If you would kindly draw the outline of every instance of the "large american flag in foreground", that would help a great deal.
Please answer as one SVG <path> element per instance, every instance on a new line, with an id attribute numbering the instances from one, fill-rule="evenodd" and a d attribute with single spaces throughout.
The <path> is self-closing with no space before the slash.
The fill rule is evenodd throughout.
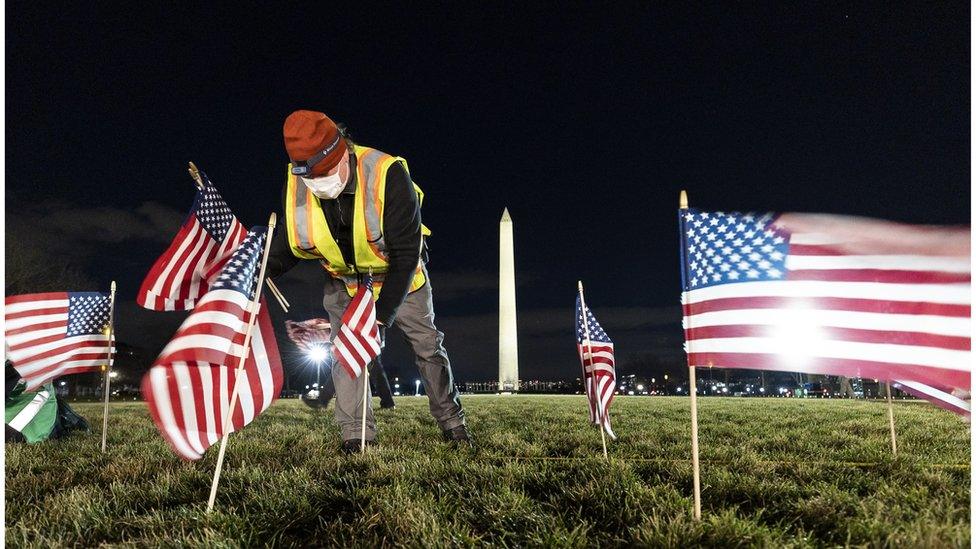
<path id="1" fill-rule="evenodd" d="M 264 226 L 251 230 L 222 270 L 210 289 L 197 304 L 143 379 L 142 391 L 157 427 L 178 454 L 187 459 L 199 459 L 207 448 L 219 440 L 224 433 L 239 430 L 272 404 L 282 388 L 282 368 L 272 327 L 262 299 L 243 373 L 239 388 L 238 401 L 232 413 L 230 425 L 224 424 L 224 413 L 228 409 L 237 374 L 239 359 L 245 351 L 244 344 L 246 328 L 254 312 L 252 304 L 256 291 L 267 230 Z"/>
<path id="2" fill-rule="evenodd" d="M 344 312 L 342 318 L 342 325 L 333 342 L 333 351 L 335 358 L 354 380 L 362 374 L 363 370 L 381 351 L 378 325 L 376 321 L 372 290 L 372 276 L 366 275 L 365 283 L 360 284 L 355 295 Z"/>
<path id="3" fill-rule="evenodd" d="M 752 214 L 709 212 L 679 209 L 682 243 L 684 324 L 689 365 L 779 370 L 892 380 L 949 394 L 954 390 L 969 391 L 971 374 L 970 355 L 970 228 L 913 226 L 871 219 L 815 214 Z"/>
<path id="4" fill-rule="evenodd" d="M 98 292 L 55 292 L 10 296 L 5 298 L 5 354 L 27 385 L 26 391 L 32 391 L 57 377 L 70 374 L 96 371 L 110 362 L 109 351 L 110 295 Z M 112 346 L 111 351 L 114 357 L 115 350 Z"/>
<path id="5" fill-rule="evenodd" d="M 615 393 L 614 345 L 587 306 L 584 314 L 581 297 L 577 294 L 576 307 L 576 331 L 578 352 L 584 372 L 584 385 L 589 405 L 590 419 L 593 424 L 602 425 L 606 432 L 612 439 L 616 438 L 611 428 L 609 409 Z M 587 341 L 587 329 L 589 336 Z"/>
<path id="6" fill-rule="evenodd" d="M 207 292 L 209 282 L 215 277 L 248 231 L 236 218 L 214 186 L 203 172 L 199 173 L 205 186 L 197 192 L 193 205 L 184 223 L 168 249 L 157 260 L 148 273 L 137 295 L 137 302 L 143 307 L 153 310 L 188 310 Z"/>

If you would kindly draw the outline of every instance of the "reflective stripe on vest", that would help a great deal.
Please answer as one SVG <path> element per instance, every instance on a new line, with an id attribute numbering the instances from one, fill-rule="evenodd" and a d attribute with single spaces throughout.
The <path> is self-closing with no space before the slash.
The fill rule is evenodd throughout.
<path id="1" fill-rule="evenodd" d="M 319 199 L 295 176 L 290 173 L 290 165 L 287 173 L 286 216 L 287 233 L 293 254 L 305 259 L 320 259 L 323 267 L 335 277 L 343 279 L 350 295 L 354 295 L 359 273 L 372 269 L 374 275 L 374 294 L 378 296 L 383 276 L 388 267 L 386 248 L 383 236 L 383 205 L 387 172 L 394 163 L 401 162 L 409 177 L 408 163 L 402 158 L 394 157 L 375 149 L 354 145 L 353 151 L 357 159 L 357 174 L 358 182 L 354 198 L 353 229 L 353 248 L 354 258 L 344 258 L 338 245 L 330 231 Z M 425 279 L 419 262 L 410 289 L 411 293 L 424 285 Z M 422 203 L 423 193 L 415 183 L 418 200 Z M 430 231 L 422 224 L 422 235 L 429 235 Z"/>

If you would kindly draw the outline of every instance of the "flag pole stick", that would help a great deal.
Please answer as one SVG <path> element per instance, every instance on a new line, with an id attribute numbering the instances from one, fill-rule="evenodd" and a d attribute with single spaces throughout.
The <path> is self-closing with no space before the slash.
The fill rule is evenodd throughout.
<path id="1" fill-rule="evenodd" d="M 267 279 L 267 284 L 269 289 L 273 295 L 277 300 L 281 306 L 284 312 L 288 312 L 290 305 L 284 296 L 271 279 Z"/>
<path id="2" fill-rule="evenodd" d="M 891 383 L 889 380 L 886 384 L 887 404 L 887 409 L 890 428 L 892 452 L 894 456 L 897 456 L 896 434 L 893 413 L 893 408 L 891 392 Z"/>
<path id="3" fill-rule="evenodd" d="M 106 452 L 109 399 L 110 389 L 110 376 L 112 369 L 112 352 L 114 345 L 114 305 L 116 289 L 116 282 L 113 280 L 111 284 L 110 307 L 108 334 L 108 351 L 107 360 L 104 378 L 104 402 L 101 449 L 102 454 Z"/>
<path id="4" fill-rule="evenodd" d="M 194 181 L 198 189 L 198 190 L 202 190 L 204 187 L 199 171 L 195 165 L 191 160 L 188 164 L 188 171 L 191 177 Z"/>
<path id="5" fill-rule="evenodd" d="M 370 399 L 368 372 L 368 363 L 364 364 L 362 374 L 364 382 L 363 403 L 361 427 L 361 446 L 360 451 L 365 453 L 365 447 L 366 441 L 365 437 L 366 431 L 366 417 L 368 400 Z M 372 280 L 372 267 L 369 271 L 370 280 Z"/>
<path id="6" fill-rule="evenodd" d="M 694 507 L 693 512 L 695 520 L 701 520 L 701 501 L 700 478 L 697 402 L 696 369 L 689 359 L 688 365 L 689 375 L 689 391 L 691 410 L 691 439 Z M 679 210 L 688 210 L 688 198 L 685 190 L 681 190 L 679 197 Z M 686 249 L 685 242 L 685 235 L 682 231 L 680 236 L 682 241 L 681 252 L 683 258 Z M 683 303 L 685 319 L 688 317 L 687 303 Z"/>
<path id="7" fill-rule="evenodd" d="M 268 279 L 266 282 L 272 294 L 277 300 L 284 311 L 284 312 L 288 312 L 290 305 L 283 295 L 272 280 Z M 198 169 L 191 160 L 188 164 L 188 172 L 199 190 L 203 190 L 204 185 Z"/>
<path id="8" fill-rule="evenodd" d="M 590 359 L 592 365 L 593 360 L 592 356 L 591 345 L 587 319 L 587 310 L 584 299 L 582 282 L 578 280 L 578 287 L 583 315 L 583 322 L 585 333 L 586 354 Z M 599 422 L 599 428 L 601 435 L 603 454 L 605 459 L 609 459 L 607 450 L 605 430 L 604 426 L 605 416 L 602 407 L 602 402 L 599 396 L 594 393 L 594 399 L 596 403 Z M 585 374 L 585 356 L 584 358 L 584 376 Z"/>
<path id="9" fill-rule="evenodd" d="M 217 489 L 220 477 L 234 409 L 238 399 L 240 380 L 242 376 L 246 359 L 250 352 L 250 345 L 253 328 L 260 310 L 260 300 L 270 245 L 276 222 L 276 214 L 272 212 L 268 224 L 268 229 L 257 286 L 249 308 L 253 311 L 248 323 L 243 344 L 243 351 L 239 359 L 235 381 L 230 402 L 228 408 L 223 411 L 223 420 L 221 426 L 224 431 L 221 443 L 207 507 L 207 514 L 212 511 L 215 501 Z"/>
<path id="10" fill-rule="evenodd" d="M 368 368 L 368 364 L 364 364 L 362 374 L 364 382 L 362 419 L 361 426 L 361 446 L 360 451 L 365 452 L 366 417 L 368 400 L 370 396 L 369 389 Z"/>

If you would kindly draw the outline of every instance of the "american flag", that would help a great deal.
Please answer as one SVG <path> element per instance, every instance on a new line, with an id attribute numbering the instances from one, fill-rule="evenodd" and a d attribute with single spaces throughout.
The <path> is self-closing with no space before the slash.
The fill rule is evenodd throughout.
<path id="1" fill-rule="evenodd" d="M 919 398 L 927 400 L 937 406 L 960 415 L 971 421 L 971 395 L 969 390 L 958 389 L 948 392 L 921 383 L 901 380 L 895 380 L 892 386 Z"/>
<path id="2" fill-rule="evenodd" d="M 187 459 L 197 459 L 226 432 L 239 430 L 272 404 L 282 388 L 282 368 L 271 324 L 262 299 L 239 389 L 238 401 L 233 411 L 230 426 L 224 429 L 224 413 L 229 407 L 240 357 L 243 353 L 246 328 L 254 312 L 252 305 L 256 290 L 267 231 L 266 227 L 256 227 L 249 232 L 213 283 L 211 289 L 202 297 L 143 379 L 142 391 L 157 427 L 178 454 Z"/>
<path id="3" fill-rule="evenodd" d="M 325 345 L 329 343 L 331 332 L 331 325 L 328 320 L 320 318 L 315 318 L 303 321 L 286 320 L 286 331 L 289 338 L 293 342 L 303 351 L 309 351 L 312 347 Z"/>
<path id="4" fill-rule="evenodd" d="M 914 226 L 871 219 L 819 214 L 753 214 L 710 212 L 688 209 L 679 211 L 682 242 L 684 324 L 689 365 L 777 370 L 873 378 L 919 384 L 941 391 L 969 390 L 971 373 L 970 356 L 970 233 L 968 228 Z"/>
<path id="5" fill-rule="evenodd" d="M 206 293 L 209 281 L 218 273 L 248 231 L 238 220 L 204 172 L 199 173 L 205 186 L 197 192 L 193 205 L 184 223 L 168 249 L 157 260 L 147 275 L 137 295 L 137 302 L 143 307 L 153 310 L 188 310 Z"/>
<path id="6" fill-rule="evenodd" d="M 6 355 L 27 385 L 26 391 L 32 391 L 57 377 L 70 374 L 97 371 L 110 362 L 109 351 L 111 345 L 108 333 L 111 300 L 110 295 L 98 292 L 54 292 L 5 297 L 5 339 Z M 114 357 L 115 350 L 113 345 L 110 351 Z"/>
<path id="7" fill-rule="evenodd" d="M 581 297 L 577 294 L 576 307 L 576 331 L 578 352 L 584 372 L 584 385 L 589 404 L 590 419 L 593 424 L 602 424 L 606 432 L 612 439 L 616 438 L 611 428 L 609 408 L 614 396 L 615 388 L 614 345 L 587 306 L 584 314 Z M 597 420 L 601 415 L 603 420 Z"/>
<path id="8" fill-rule="evenodd" d="M 365 283 L 359 285 L 356 293 L 344 312 L 342 318 L 342 325 L 333 343 L 333 351 L 336 359 L 354 380 L 362 374 L 363 370 L 381 351 L 378 326 L 375 315 L 372 290 L 372 276 L 366 275 Z"/>

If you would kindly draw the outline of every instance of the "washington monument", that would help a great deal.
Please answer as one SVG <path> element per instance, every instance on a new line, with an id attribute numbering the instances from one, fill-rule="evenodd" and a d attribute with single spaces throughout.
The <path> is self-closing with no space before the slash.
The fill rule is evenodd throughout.
<path id="1" fill-rule="evenodd" d="M 500 257 L 499 300 L 499 392 L 513 392 L 518 391 L 518 357 L 515 285 L 514 249 L 513 236 L 513 222 L 506 207 L 500 221 Z"/>

